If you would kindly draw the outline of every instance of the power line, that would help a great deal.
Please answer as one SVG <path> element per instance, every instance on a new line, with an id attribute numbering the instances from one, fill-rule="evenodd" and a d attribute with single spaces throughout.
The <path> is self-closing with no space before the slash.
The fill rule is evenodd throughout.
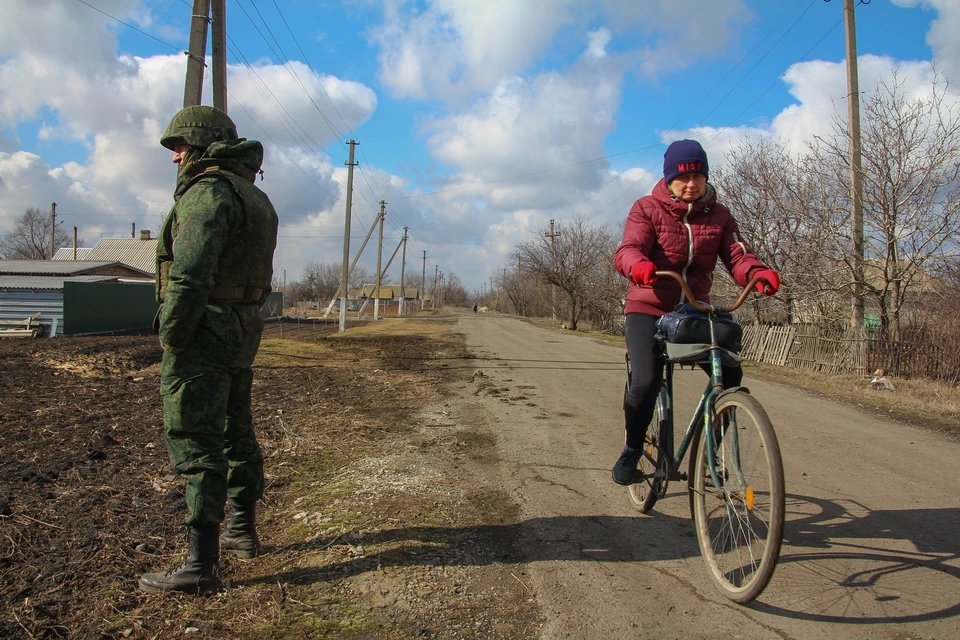
<path id="1" fill-rule="evenodd" d="M 77 0 L 81 3 L 123 25 L 143 35 L 148 37 L 161 44 L 181 53 L 189 55 L 188 52 L 182 49 L 160 39 L 124 21 L 119 19 L 114 16 L 83 0 Z"/>

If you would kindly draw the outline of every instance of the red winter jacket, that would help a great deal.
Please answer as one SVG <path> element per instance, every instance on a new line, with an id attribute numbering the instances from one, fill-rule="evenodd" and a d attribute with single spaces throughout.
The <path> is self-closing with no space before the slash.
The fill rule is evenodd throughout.
<path id="1" fill-rule="evenodd" d="M 740 235 L 738 227 L 728 208 L 717 202 L 715 189 L 708 183 L 704 196 L 692 203 L 674 199 L 662 178 L 650 194 L 635 201 L 626 221 L 622 243 L 614 255 L 614 266 L 620 274 L 631 280 L 631 266 L 638 261 L 652 261 L 658 270 L 670 270 L 681 274 L 699 301 L 708 302 L 718 256 L 739 286 L 746 286 L 753 271 L 767 268 L 747 246 Z M 678 282 L 670 278 L 658 278 L 654 285 L 636 286 L 631 281 L 624 313 L 640 313 L 661 316 L 686 299 Z"/>

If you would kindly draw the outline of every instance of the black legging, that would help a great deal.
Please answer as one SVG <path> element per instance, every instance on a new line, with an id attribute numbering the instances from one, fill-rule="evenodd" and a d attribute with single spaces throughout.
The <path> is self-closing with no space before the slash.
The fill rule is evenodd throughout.
<path id="1" fill-rule="evenodd" d="M 631 385 L 624 398 L 624 412 L 626 436 L 626 445 L 635 448 L 641 447 L 649 424 L 653 416 L 656 400 L 662 383 L 664 362 L 654 351 L 656 324 L 658 317 L 639 313 L 626 314 L 625 323 L 626 345 L 631 366 Z M 738 366 L 733 367 L 721 366 L 724 388 L 738 386 L 742 380 L 742 369 Z"/>

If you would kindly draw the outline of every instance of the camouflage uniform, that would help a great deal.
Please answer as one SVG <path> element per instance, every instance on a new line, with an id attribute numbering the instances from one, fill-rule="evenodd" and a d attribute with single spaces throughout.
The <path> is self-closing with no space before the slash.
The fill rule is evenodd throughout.
<path id="1" fill-rule="evenodd" d="M 171 462 L 176 472 L 186 478 L 187 526 L 219 525 L 227 497 L 245 503 L 255 503 L 263 492 L 263 458 L 253 430 L 251 408 L 252 365 L 259 346 L 263 325 L 260 308 L 270 291 L 278 217 L 267 196 L 253 184 L 264 154 L 260 142 L 236 139 L 233 133 L 205 148 L 192 148 L 181 163 L 173 207 L 165 221 L 157 251 L 157 297 L 162 304 L 155 323 L 164 349 L 161 372 L 164 423 Z"/>

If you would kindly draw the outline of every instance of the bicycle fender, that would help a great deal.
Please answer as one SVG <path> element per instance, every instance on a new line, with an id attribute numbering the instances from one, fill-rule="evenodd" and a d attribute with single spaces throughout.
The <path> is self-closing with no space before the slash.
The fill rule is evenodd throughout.
<path id="1" fill-rule="evenodd" d="M 738 391 L 741 391 L 747 394 L 751 394 L 748 388 L 744 386 L 736 386 L 724 390 L 716 396 L 716 400 L 718 400 L 724 396 Z"/>

